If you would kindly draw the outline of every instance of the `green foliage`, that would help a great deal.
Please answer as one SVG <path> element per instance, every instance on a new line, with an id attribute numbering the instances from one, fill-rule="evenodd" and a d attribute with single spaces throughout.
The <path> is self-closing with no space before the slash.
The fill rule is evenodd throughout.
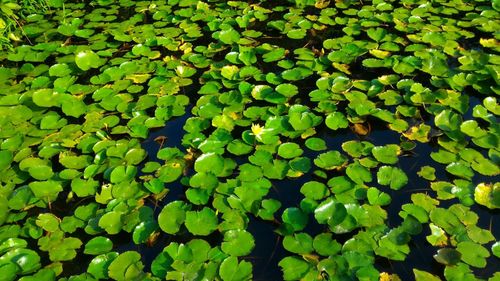
<path id="1" fill-rule="evenodd" d="M 494 218 L 500 203 L 498 132 L 499 92 L 498 1 L 413 0 L 395 1 L 332 1 L 322 0 L 256 1 L 182 0 L 156 1 L 106 0 L 80 1 L 43 0 L 0 1 L 0 45 L 11 48 L 0 55 L 0 280 L 239 280 L 266 279 L 281 280 L 497 280 L 500 274 L 494 266 L 500 250 Z M 282 276 L 261 277 L 263 263 L 282 271 Z M 386 260 L 395 266 L 412 267 L 403 277 L 391 273 Z M 276 245 L 263 250 L 263 239 Z M 422 264 L 409 264 L 417 255 Z"/>

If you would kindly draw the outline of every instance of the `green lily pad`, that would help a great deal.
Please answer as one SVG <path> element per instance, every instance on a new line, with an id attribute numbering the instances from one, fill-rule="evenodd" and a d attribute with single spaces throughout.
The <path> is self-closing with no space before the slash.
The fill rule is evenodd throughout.
<path id="1" fill-rule="evenodd" d="M 340 112 L 333 112 L 335 113 L 331 113 L 326 117 L 325 122 L 327 127 L 333 130 L 335 130 L 348 127 L 349 123 L 345 115 Z"/>
<path id="2" fill-rule="evenodd" d="M 114 211 L 104 214 L 99 220 L 99 227 L 103 228 L 108 234 L 116 234 L 120 232 L 123 226 L 123 214 L 119 212 Z"/>
<path id="3" fill-rule="evenodd" d="M 311 253 L 314 249 L 313 248 L 313 238 L 309 235 L 306 233 L 296 233 L 294 234 L 289 236 L 285 236 L 283 240 L 283 247 L 288 251 L 297 254 L 307 254 Z"/>
<path id="4" fill-rule="evenodd" d="M 55 92 L 51 89 L 47 89 L 43 88 L 45 89 L 39 89 L 34 92 L 32 96 L 33 101 L 37 106 L 44 107 L 50 107 L 57 106 L 59 103 L 59 94 Z"/>
<path id="5" fill-rule="evenodd" d="M 222 172 L 224 167 L 224 161 L 223 157 L 217 154 L 213 153 L 207 153 L 202 155 L 196 159 L 194 168 L 196 172 L 203 173 L 212 173 L 217 175 L 218 174 Z"/>
<path id="6" fill-rule="evenodd" d="M 63 63 L 59 64 L 55 64 L 51 66 L 49 70 L 49 74 L 50 76 L 63 77 L 71 74 L 72 71 L 71 70 L 67 64 Z"/>
<path id="7" fill-rule="evenodd" d="M 122 253 L 112 260 L 108 268 L 108 276 L 115 280 L 137 280 L 141 278 L 144 274 L 142 271 L 144 266 L 141 260 L 141 255 L 134 251 L 127 251 Z"/>
<path id="8" fill-rule="evenodd" d="M 11 151 L 5 150 L 1 150 L 0 153 L 0 171 L 4 170 L 8 167 L 9 167 L 12 162 L 13 158 L 13 154 Z"/>
<path id="9" fill-rule="evenodd" d="M 405 186 L 408 182 L 408 178 L 404 171 L 399 168 L 395 167 L 387 166 L 382 166 L 377 173 L 377 180 L 379 184 L 383 185 L 387 185 L 392 189 L 398 190 Z"/>
<path id="10" fill-rule="evenodd" d="M 99 255 L 94 258 L 89 264 L 87 271 L 89 273 L 96 278 L 103 279 L 107 279 L 109 278 L 108 274 L 108 270 L 109 266 L 112 262 L 119 254 L 116 252 L 109 252 L 111 253 L 103 254 Z"/>
<path id="11" fill-rule="evenodd" d="M 306 213 L 304 213 L 301 209 L 293 207 L 292 207 L 285 209 L 282 215 L 282 218 L 283 222 L 291 226 L 291 228 L 295 231 L 299 231 L 303 230 L 306 226 L 308 221 L 308 217 Z"/>
<path id="12" fill-rule="evenodd" d="M 280 261 L 279 264 L 280 267 L 283 272 L 283 276 L 284 280 L 299 280 L 307 274 L 307 273 L 310 269 L 310 265 L 305 261 L 296 257 L 286 257 Z"/>
<path id="13" fill-rule="evenodd" d="M 46 214 L 40 214 L 37 219 L 36 224 L 40 227 L 49 232 L 54 232 L 58 230 L 59 230 L 59 222 L 60 224 L 59 218 L 52 214 L 44 213 Z"/>
<path id="14" fill-rule="evenodd" d="M 327 169 L 325 170 L 330 170 L 342 167 L 343 166 L 347 163 L 347 157 L 337 151 L 328 151 L 328 152 L 320 154 L 317 158 L 314 159 L 314 164 L 320 168 Z"/>
<path id="15" fill-rule="evenodd" d="M 334 255 L 340 252 L 341 250 L 342 245 L 340 243 L 333 239 L 333 237 L 331 233 L 321 233 L 314 237 L 313 244 L 313 246 L 316 252 L 321 255 L 325 256 L 329 256 Z"/>
<path id="16" fill-rule="evenodd" d="M 132 236 L 133 242 L 136 244 L 147 243 L 148 239 L 153 237 L 157 232 L 156 232 L 158 228 L 158 223 L 154 220 L 147 220 L 139 223 L 134 229 Z"/>
<path id="17" fill-rule="evenodd" d="M 326 185 L 320 182 L 314 181 L 310 181 L 304 184 L 303 184 L 300 190 L 301 193 L 307 198 L 309 198 L 315 200 L 320 200 L 324 198 L 330 194 L 330 193 Z"/>
<path id="18" fill-rule="evenodd" d="M 117 166 L 117 167 L 113 169 L 110 175 L 110 181 L 113 183 L 118 183 L 126 181 L 130 181 L 136 174 L 138 169 L 134 166 Z"/>
<path id="19" fill-rule="evenodd" d="M 495 242 L 491 247 L 492 252 L 496 257 L 500 257 L 500 242 Z"/>
<path id="20" fill-rule="evenodd" d="M 373 147 L 372 152 L 372 153 L 376 160 L 382 163 L 387 164 L 394 164 L 398 162 L 398 155 L 402 154 L 401 153 L 401 150 L 399 146 L 394 144 L 389 144 L 389 145 Z"/>
<path id="21" fill-rule="evenodd" d="M 379 205 L 384 206 L 390 204 L 391 200 L 391 199 L 390 195 L 384 192 L 382 192 L 375 188 L 371 187 L 367 190 L 367 198 L 369 203 L 373 205 Z"/>
<path id="22" fill-rule="evenodd" d="M 113 243 L 112 242 L 109 238 L 101 236 L 99 236 L 93 238 L 86 243 L 84 249 L 84 253 L 90 255 L 97 255 L 104 254 L 110 252 L 113 247 Z"/>
<path id="23" fill-rule="evenodd" d="M 49 201 L 54 201 L 57 196 L 63 189 L 61 183 L 59 182 L 48 180 L 50 181 L 40 181 L 30 182 L 29 187 L 33 193 L 37 198 Z"/>
<path id="24" fill-rule="evenodd" d="M 318 223 L 323 224 L 327 224 L 332 226 L 336 226 L 345 220 L 347 216 L 347 211 L 344 205 L 330 198 L 321 203 L 314 211 L 314 216 L 318 222 Z"/>
<path id="25" fill-rule="evenodd" d="M 319 138 L 311 137 L 313 138 L 308 138 L 305 143 L 306 147 L 314 151 L 320 151 L 325 150 L 327 149 L 326 142 L 323 140 Z"/>
<path id="26" fill-rule="evenodd" d="M 466 241 L 458 243 L 457 247 L 457 251 L 462 254 L 462 260 L 468 264 L 472 266 L 480 268 L 484 268 L 487 264 L 486 260 L 490 255 L 488 250 L 482 246 L 473 242 Z"/>
<path id="27" fill-rule="evenodd" d="M 85 50 L 87 51 L 82 51 L 76 54 L 75 57 L 75 62 L 78 67 L 82 70 L 86 71 L 92 68 L 96 68 L 100 67 L 103 63 L 103 62 L 97 54 L 90 50 Z"/>
<path id="28" fill-rule="evenodd" d="M 221 249 L 226 253 L 232 256 L 244 256 L 250 254 L 255 246 L 255 241 L 252 235 L 248 232 L 244 230 L 236 229 L 238 230 L 230 230 L 224 233 L 224 242 L 222 242 Z"/>
<path id="29" fill-rule="evenodd" d="M 220 265 L 219 274 L 223 281 L 242 281 L 251 280 L 253 276 L 252 273 L 252 264 L 248 262 L 244 261 L 238 262 L 238 258 L 230 256 L 224 259 Z"/>
<path id="30" fill-rule="evenodd" d="M 231 28 L 228 28 L 228 29 L 220 31 L 219 34 L 219 40 L 226 44 L 231 44 L 240 40 L 240 34 L 235 30 Z"/>
<path id="31" fill-rule="evenodd" d="M 303 151 L 298 144 L 289 142 L 288 143 L 284 143 L 279 146 L 278 149 L 278 155 L 286 159 L 289 159 L 297 157 L 301 155 L 302 155 Z"/>
<path id="32" fill-rule="evenodd" d="M 467 179 L 471 179 L 474 175 L 474 173 L 472 169 L 471 169 L 469 165 L 463 162 L 454 162 L 447 165 L 446 169 L 450 174 Z"/>
<path id="33" fill-rule="evenodd" d="M 169 183 L 175 181 L 182 175 L 184 167 L 183 165 L 183 161 L 174 160 L 170 161 L 169 161 L 164 165 L 159 168 L 157 172 L 158 179 L 165 183 Z"/>
<path id="34" fill-rule="evenodd" d="M 428 180 L 432 181 L 436 179 L 435 173 L 435 169 L 433 167 L 427 166 L 423 166 L 417 174 L 421 177 Z"/>
<path id="35" fill-rule="evenodd" d="M 174 234 L 178 232 L 186 217 L 186 212 L 187 206 L 184 202 L 180 201 L 173 201 L 168 204 L 163 208 L 158 217 L 158 222 L 161 229 L 165 232 L 169 234 Z"/>
<path id="36" fill-rule="evenodd" d="M 41 266 L 41 260 L 39 255 L 35 251 L 28 249 L 22 248 L 18 248 L 9 251 L 0 257 L 0 264 L 4 265 L 5 264 L 11 263 L 17 266 L 17 273 L 23 275 L 32 273 L 37 271 Z M 6 269 L 7 271 L 11 271 L 13 269 Z"/>
<path id="37" fill-rule="evenodd" d="M 358 162 L 356 162 L 347 166 L 346 171 L 347 176 L 353 181 L 356 183 L 361 184 L 372 181 L 372 176 L 370 170 L 363 166 Z"/>
<path id="38" fill-rule="evenodd" d="M 435 117 L 435 122 L 436 126 L 445 131 L 451 131 L 459 129 L 462 122 L 462 118 L 458 114 L 453 112 L 450 110 L 444 110 Z"/>
<path id="39" fill-rule="evenodd" d="M 204 236 L 208 235 L 214 231 L 215 231 L 219 224 L 217 216 L 215 212 L 209 208 L 205 207 L 200 211 L 186 211 L 185 225 L 189 232 L 195 235 L 199 235 Z"/>

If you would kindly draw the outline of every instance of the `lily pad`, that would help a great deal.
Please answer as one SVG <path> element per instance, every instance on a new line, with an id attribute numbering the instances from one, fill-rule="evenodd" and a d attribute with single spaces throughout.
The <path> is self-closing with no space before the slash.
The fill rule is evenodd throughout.
<path id="1" fill-rule="evenodd" d="M 112 242 L 109 238 L 101 236 L 97 236 L 99 237 L 95 237 L 90 240 L 85 244 L 84 253 L 86 254 L 93 255 L 97 255 L 104 254 L 110 252 L 113 247 L 113 243 Z"/>
<path id="2" fill-rule="evenodd" d="M 232 256 L 244 256 L 250 254 L 255 246 L 255 241 L 252 235 L 248 232 L 244 230 L 236 229 L 238 230 L 230 230 L 224 233 L 224 242 L 222 242 L 221 249 L 226 253 Z"/>
<path id="3" fill-rule="evenodd" d="M 296 257 L 286 257 L 280 261 L 279 264 L 283 272 L 283 276 L 284 280 L 299 280 L 306 275 L 306 273 L 310 270 L 310 266 L 307 262 Z"/>
<path id="4" fill-rule="evenodd" d="M 97 54 L 90 50 L 85 50 L 87 51 L 82 51 L 77 53 L 75 56 L 75 62 L 77 66 L 81 69 L 85 71 L 90 69 L 92 68 L 96 68 L 100 67 L 103 63 L 103 62 Z"/>
<path id="5" fill-rule="evenodd" d="M 215 212 L 209 208 L 205 207 L 200 211 L 186 211 L 185 225 L 189 232 L 195 235 L 199 235 L 204 236 L 208 235 L 214 231 L 215 231 L 219 224 L 217 216 Z"/>
<path id="6" fill-rule="evenodd" d="M 235 257 L 228 257 L 223 260 L 220 266 L 219 273 L 223 281 L 242 281 L 251 280 L 253 275 L 252 272 L 252 264 L 246 261 L 237 262 L 239 260 Z"/>
<path id="7" fill-rule="evenodd" d="M 387 164 L 394 164 L 398 162 L 398 157 L 401 153 L 401 148 L 397 145 L 393 144 L 389 144 L 389 145 L 373 147 L 372 152 L 372 153 L 376 160 L 382 163 Z"/>
<path id="8" fill-rule="evenodd" d="M 462 260 L 468 264 L 475 267 L 484 268 L 486 265 L 486 260 L 490 255 L 489 251 L 481 245 L 472 242 L 466 241 L 464 242 L 460 242 L 457 246 L 457 251 L 462 254 Z"/>
<path id="9" fill-rule="evenodd" d="M 123 253 L 122 253 L 115 258 L 113 260 L 109 265 L 108 270 L 108 276 L 115 280 L 129 280 L 140 279 L 144 274 L 142 271 L 144 267 L 143 263 L 142 263 L 140 254 L 134 251 L 128 251 Z"/>
<path id="10" fill-rule="evenodd" d="M 314 159 L 314 164 L 320 168 L 327 169 L 325 170 L 330 170 L 341 167 L 347 163 L 347 159 L 344 155 L 337 151 L 328 151 L 328 152 L 320 154 L 317 158 Z"/>
<path id="11" fill-rule="evenodd" d="M 158 222 L 161 229 L 165 232 L 170 234 L 174 234 L 179 231 L 181 226 L 184 222 L 186 217 L 186 212 L 187 206 L 184 202 L 180 201 L 173 201 L 168 204 L 163 208 L 158 217 Z"/>
<path id="12" fill-rule="evenodd" d="M 382 166 L 377 173 L 377 179 L 379 184 L 383 185 L 387 185 L 392 189 L 398 190 L 405 186 L 408 182 L 408 178 L 404 171 L 399 168 L 395 167 L 387 166 Z"/>
<path id="13" fill-rule="evenodd" d="M 290 159 L 302 155 L 303 151 L 298 144 L 294 143 L 282 143 L 278 148 L 278 155 L 286 159 Z"/>

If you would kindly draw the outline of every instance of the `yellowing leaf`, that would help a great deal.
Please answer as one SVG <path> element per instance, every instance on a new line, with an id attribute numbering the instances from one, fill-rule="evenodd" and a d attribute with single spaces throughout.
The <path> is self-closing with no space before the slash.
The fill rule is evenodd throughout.
<path id="1" fill-rule="evenodd" d="M 135 83 L 138 84 L 146 82 L 150 77 L 152 75 L 148 74 L 130 74 L 125 77 L 125 79 L 131 80 Z"/>
<path id="2" fill-rule="evenodd" d="M 381 272 L 379 277 L 379 281 L 401 281 L 401 280 L 397 274 L 390 274 L 385 272 Z"/>

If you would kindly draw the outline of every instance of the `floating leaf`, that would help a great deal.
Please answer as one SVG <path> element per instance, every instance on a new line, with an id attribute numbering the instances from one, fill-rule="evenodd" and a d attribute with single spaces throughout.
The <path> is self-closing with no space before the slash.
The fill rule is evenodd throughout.
<path id="1" fill-rule="evenodd" d="M 308 254 L 312 252 L 313 250 L 313 238 L 309 235 L 306 233 L 296 233 L 290 236 L 285 236 L 283 240 L 283 247 L 288 251 L 297 254 Z"/>
<path id="2" fill-rule="evenodd" d="M 242 260 L 239 264 L 237 258 L 232 256 L 225 259 L 220 266 L 219 273 L 223 281 L 242 281 L 251 280 L 253 276 L 252 273 L 252 264 Z"/>
<path id="3" fill-rule="evenodd" d="M 292 207 L 285 209 L 285 210 L 282 215 L 282 218 L 283 222 L 291 226 L 294 231 L 300 231 L 304 229 L 307 224 L 308 220 L 308 216 L 301 209 L 293 207 Z"/>
<path id="4" fill-rule="evenodd" d="M 174 201 L 169 203 L 163 208 L 158 217 L 158 222 L 161 229 L 165 232 L 169 234 L 174 234 L 178 232 L 186 217 L 186 212 L 187 206 L 184 202 L 180 201 Z"/>
<path id="5" fill-rule="evenodd" d="M 492 209 L 500 208 L 500 184 L 496 183 L 492 185 L 491 184 L 479 183 L 475 188 L 474 195 L 474 199 L 477 203 Z"/>
<path id="6" fill-rule="evenodd" d="M 333 112 L 335 113 L 331 113 L 326 117 L 325 122 L 328 128 L 333 129 L 331 130 L 336 130 L 340 128 L 347 128 L 349 123 L 348 122 L 347 118 L 340 112 Z"/>
<path id="7" fill-rule="evenodd" d="M 339 168 L 346 164 L 347 160 L 347 158 L 339 152 L 337 151 L 328 151 L 328 152 L 320 154 L 317 158 L 314 159 L 314 164 L 319 167 L 327 170 L 331 170 L 337 168 Z"/>
<path id="8" fill-rule="evenodd" d="M 405 186 L 408 182 L 408 178 L 404 171 L 396 167 L 386 166 L 382 166 L 377 173 L 377 179 L 379 184 L 384 185 L 389 185 L 391 189 L 395 189 L 396 190 L 400 189 Z"/>
<path id="9" fill-rule="evenodd" d="M 472 242 L 467 241 L 458 243 L 457 247 L 457 251 L 462 254 L 462 260 L 468 264 L 475 267 L 484 268 L 486 265 L 486 260 L 490 255 L 489 251 L 481 245 Z"/>
<path id="10" fill-rule="evenodd" d="M 300 147 L 300 146 L 295 143 L 282 143 L 278 148 L 278 155 L 284 158 L 289 159 L 294 158 L 301 155 L 303 152 L 303 151 Z"/>
<path id="11" fill-rule="evenodd" d="M 461 253 L 458 251 L 454 249 L 448 248 L 443 248 L 438 250 L 436 255 L 434 255 L 434 259 L 438 262 L 445 265 L 454 265 L 461 261 Z"/>
<path id="12" fill-rule="evenodd" d="M 415 280 L 418 281 L 440 281 L 442 280 L 438 277 L 425 271 L 422 271 L 417 269 L 413 269 L 413 272 L 415 276 Z"/>
<path id="13" fill-rule="evenodd" d="M 383 146 L 379 146 L 373 147 L 372 152 L 373 156 L 380 162 L 386 164 L 394 164 L 398 162 L 398 155 L 402 154 L 401 153 L 401 150 L 399 146 L 394 144 L 388 144 L 390 145 Z"/>
<path id="14" fill-rule="evenodd" d="M 90 50 L 85 50 L 87 51 L 82 51 L 76 54 L 75 57 L 75 62 L 77 66 L 81 69 L 85 71 L 90 69 L 92 68 L 96 68 L 100 67 L 103 63 L 99 56 L 97 54 Z"/>
<path id="15" fill-rule="evenodd" d="M 101 236 L 99 236 L 93 238 L 86 243 L 84 249 L 84 253 L 90 255 L 97 255 L 104 254 L 110 252 L 113 247 L 113 243 L 112 242 L 109 238 Z"/>
<path id="16" fill-rule="evenodd" d="M 306 147 L 314 151 L 321 151 L 327 149 L 326 142 L 323 140 L 319 138 L 314 138 L 314 137 L 312 138 L 308 138 L 305 143 Z"/>
<path id="17" fill-rule="evenodd" d="M 279 264 L 280 267 L 283 272 L 283 276 L 284 280 L 300 280 L 310 269 L 310 265 L 305 261 L 295 257 L 286 257 L 280 261 Z"/>
<path id="18" fill-rule="evenodd" d="M 192 234 L 204 236 L 208 235 L 214 231 L 218 226 L 218 219 L 216 213 L 210 208 L 205 207 L 200 211 L 187 211 L 186 214 L 185 223 L 186 227 Z"/>
<path id="19" fill-rule="evenodd" d="M 217 174 L 221 173 L 224 167 L 224 160 L 220 155 L 213 153 L 207 153 L 202 155 L 196 159 L 194 168 L 198 173 L 209 172 L 215 174 Z"/>
<path id="20" fill-rule="evenodd" d="M 431 181 L 436 179 L 435 173 L 435 169 L 433 167 L 427 166 L 423 166 L 417 174 L 421 177 Z"/>
<path id="21" fill-rule="evenodd" d="M 222 242 L 221 249 L 226 253 L 232 256 L 244 256 L 250 254 L 252 250 L 255 246 L 255 242 L 253 236 L 248 232 L 244 230 L 236 229 L 238 230 L 230 230 L 224 233 L 224 242 Z"/>
<path id="22" fill-rule="evenodd" d="M 306 197 L 315 200 L 319 200 L 324 198 L 330 194 L 330 193 L 325 184 L 315 181 L 310 181 L 304 184 L 303 184 L 300 190 L 301 193 Z"/>
<path id="23" fill-rule="evenodd" d="M 134 251 L 127 251 L 114 258 L 113 261 L 109 264 L 108 271 L 108 276 L 115 280 L 133 280 L 140 279 L 143 275 L 142 271 L 144 267 L 142 263 L 140 254 Z"/>

